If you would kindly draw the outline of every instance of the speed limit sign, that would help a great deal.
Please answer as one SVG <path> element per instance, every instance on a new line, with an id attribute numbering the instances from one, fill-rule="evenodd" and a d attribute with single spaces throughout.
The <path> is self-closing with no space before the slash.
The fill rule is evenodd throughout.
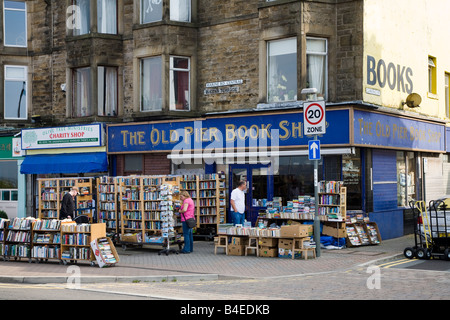
<path id="1" fill-rule="evenodd" d="M 318 101 L 316 102 L 309 102 L 304 104 L 304 135 L 312 135 L 325 134 L 326 132 L 325 101 Z"/>

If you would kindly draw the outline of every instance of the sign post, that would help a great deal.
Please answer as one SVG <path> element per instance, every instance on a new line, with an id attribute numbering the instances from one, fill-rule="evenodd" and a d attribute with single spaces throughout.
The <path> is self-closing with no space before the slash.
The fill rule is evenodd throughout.
<path id="1" fill-rule="evenodd" d="M 316 256 L 320 257 L 321 253 L 320 242 L 320 222 L 318 212 L 319 195 L 318 194 L 318 165 L 321 158 L 320 145 L 320 140 L 318 140 L 318 135 L 326 133 L 325 101 L 310 101 L 304 104 L 303 112 L 304 116 L 304 135 L 309 136 L 314 135 L 314 140 L 309 141 L 308 145 L 309 149 L 309 159 L 314 161 L 314 178 L 315 202 L 314 231 L 314 240 L 316 244 Z"/>

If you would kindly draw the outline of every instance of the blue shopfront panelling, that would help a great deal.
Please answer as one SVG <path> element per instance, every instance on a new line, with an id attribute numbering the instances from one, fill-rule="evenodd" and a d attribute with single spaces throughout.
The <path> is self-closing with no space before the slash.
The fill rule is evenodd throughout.
<path id="1" fill-rule="evenodd" d="M 369 214 L 370 221 L 376 222 L 378 226 L 382 240 L 386 240 L 401 237 L 404 235 L 403 220 L 403 209 L 397 209 L 393 210 L 383 211 L 378 212 L 374 212 Z"/>
<path id="2" fill-rule="evenodd" d="M 373 211 L 370 215 L 370 220 L 376 222 L 378 226 L 383 240 L 399 237 L 403 235 L 403 209 L 399 209 L 397 205 L 397 176 L 396 151 L 390 150 L 373 149 Z"/>
<path id="3" fill-rule="evenodd" d="M 389 150 L 381 150 L 373 149 L 373 188 L 374 212 L 393 209 L 397 209 L 397 185 L 396 152 Z"/>

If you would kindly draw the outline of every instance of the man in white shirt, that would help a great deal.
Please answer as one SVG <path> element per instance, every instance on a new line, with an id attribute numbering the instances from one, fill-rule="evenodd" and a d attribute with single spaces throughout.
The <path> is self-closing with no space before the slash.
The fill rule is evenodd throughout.
<path id="1" fill-rule="evenodd" d="M 242 224 L 243 226 L 245 219 L 245 198 L 246 182 L 244 181 L 240 181 L 237 188 L 232 191 L 230 199 L 232 217 L 234 218 L 234 225 L 238 224 Z"/>

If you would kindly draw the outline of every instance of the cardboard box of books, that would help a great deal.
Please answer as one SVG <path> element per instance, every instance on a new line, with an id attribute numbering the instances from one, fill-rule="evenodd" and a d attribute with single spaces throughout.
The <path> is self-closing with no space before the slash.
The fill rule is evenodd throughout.
<path id="1" fill-rule="evenodd" d="M 229 244 L 227 247 L 228 251 L 228 255 L 233 256 L 244 256 L 245 254 L 245 247 L 246 246 L 242 245 Z"/>
<path id="2" fill-rule="evenodd" d="M 323 224 L 322 234 L 324 235 L 333 236 L 331 237 L 340 238 L 344 238 L 347 236 L 347 232 L 345 226 L 341 228 L 340 226 L 339 228 L 332 226 Z"/>
<path id="3" fill-rule="evenodd" d="M 260 238 L 259 240 L 259 244 L 260 246 L 269 247 L 274 247 L 278 245 L 278 238 Z"/>
<path id="4" fill-rule="evenodd" d="M 276 247 L 267 247 L 263 246 L 262 248 L 261 246 L 259 251 L 260 257 L 277 257 L 278 255 L 278 248 Z"/>
<path id="5" fill-rule="evenodd" d="M 231 242 L 231 244 L 238 245 L 248 245 L 249 240 L 248 237 L 232 237 Z"/>
<path id="6" fill-rule="evenodd" d="M 119 262 L 119 257 L 113 243 L 110 238 L 104 237 L 106 238 L 99 238 L 91 241 L 91 247 L 97 262 L 100 268 L 111 266 Z"/>
<path id="7" fill-rule="evenodd" d="M 294 224 L 296 225 L 291 225 L 281 226 L 280 232 L 281 238 L 286 237 L 288 238 L 293 237 L 297 238 L 308 237 L 309 235 L 309 229 L 308 225 Z"/>

